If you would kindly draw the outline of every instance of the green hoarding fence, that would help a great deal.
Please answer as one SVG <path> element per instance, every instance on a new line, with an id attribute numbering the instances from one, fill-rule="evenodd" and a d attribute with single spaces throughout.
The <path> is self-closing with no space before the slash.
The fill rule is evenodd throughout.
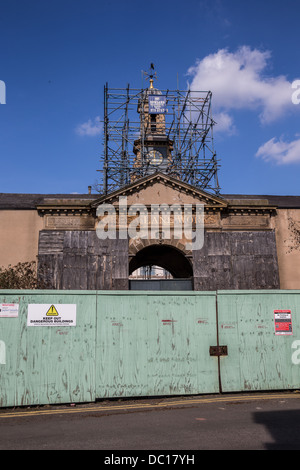
<path id="1" fill-rule="evenodd" d="M 96 393 L 97 397 L 176 395 L 181 394 L 218 393 L 218 366 L 216 358 L 208 355 L 210 345 L 216 343 L 215 293 L 186 294 L 182 293 L 144 293 L 127 295 L 122 294 L 118 297 L 112 293 L 98 296 L 98 310 L 101 314 L 97 323 L 97 338 Z"/>
<path id="2" fill-rule="evenodd" d="M 5 359 L 0 366 L 0 406 L 13 406 L 95 401 L 95 341 L 96 319 L 96 293 L 91 291 L 82 293 L 67 291 L 62 292 L 58 291 L 8 291 L 0 294 L 0 303 L 19 305 L 18 317 L 0 317 L 0 339 L 5 345 Z M 47 305 L 55 304 L 58 311 L 60 304 L 77 305 L 76 320 L 76 326 L 27 326 L 27 321 L 29 305 L 35 305 L 46 306 L 41 309 L 41 314 L 45 316 L 48 310 Z"/>
<path id="3" fill-rule="evenodd" d="M 0 407 L 48 404 L 91 402 L 102 398 L 216 393 L 227 392 L 296 389 L 300 388 L 300 291 L 221 291 L 215 292 L 109 291 L 14 291 L 0 291 Z"/>
<path id="4" fill-rule="evenodd" d="M 286 290 L 265 290 L 260 291 L 218 291 L 218 327 L 220 344 L 228 344 L 228 355 L 220 358 L 220 369 L 222 389 L 223 392 L 296 389 L 300 388 L 300 291 Z"/>

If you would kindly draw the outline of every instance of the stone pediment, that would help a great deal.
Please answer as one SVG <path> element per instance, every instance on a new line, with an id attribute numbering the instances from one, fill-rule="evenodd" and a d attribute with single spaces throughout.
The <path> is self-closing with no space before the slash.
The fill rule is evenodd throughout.
<path id="1" fill-rule="evenodd" d="M 153 204 L 166 204 L 170 205 L 175 204 L 204 204 L 207 209 L 221 210 L 227 208 L 228 204 L 226 200 L 218 196 L 210 194 L 191 185 L 164 174 L 160 173 L 156 173 L 142 178 L 134 182 L 129 185 L 107 195 L 100 197 L 92 202 L 92 207 L 96 208 L 101 204 L 107 203 L 115 205 L 119 203 L 119 198 L 126 195 L 128 206 L 134 204 L 142 204 L 146 206 Z"/>

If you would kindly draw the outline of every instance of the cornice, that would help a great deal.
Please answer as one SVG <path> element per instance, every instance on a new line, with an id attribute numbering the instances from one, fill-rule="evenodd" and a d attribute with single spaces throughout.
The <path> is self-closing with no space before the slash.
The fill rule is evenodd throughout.
<path id="1" fill-rule="evenodd" d="M 184 193 L 195 199 L 195 208 L 198 201 L 204 204 L 205 213 L 211 214 L 219 212 L 225 215 L 275 215 L 278 207 L 274 205 L 268 205 L 268 201 L 264 199 L 260 200 L 227 200 L 223 197 L 212 194 L 198 188 L 168 175 L 167 175 L 158 172 L 137 180 L 126 186 L 108 194 L 97 197 L 93 200 L 89 201 L 83 198 L 78 200 L 63 198 L 56 199 L 51 197 L 43 203 L 36 206 L 37 210 L 40 215 L 59 215 L 63 214 L 68 215 L 77 215 L 86 214 L 95 216 L 96 208 L 100 205 L 105 203 L 112 204 L 119 202 L 119 197 L 124 196 L 131 196 L 145 188 L 153 186 L 156 183 L 161 183 L 170 188 Z M 149 210 L 151 206 L 150 203 L 145 205 Z M 167 201 L 161 201 L 162 204 Z M 117 204 L 115 209 L 118 210 Z"/>

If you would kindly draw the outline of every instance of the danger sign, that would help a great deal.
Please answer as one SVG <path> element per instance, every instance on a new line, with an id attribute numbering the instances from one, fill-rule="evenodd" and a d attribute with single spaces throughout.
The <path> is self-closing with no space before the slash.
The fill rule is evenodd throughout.
<path id="1" fill-rule="evenodd" d="M 27 326 L 59 326 L 57 327 L 66 326 L 76 326 L 76 304 L 28 304 Z"/>
<path id="2" fill-rule="evenodd" d="M 57 310 L 55 306 L 53 305 L 51 305 L 51 306 L 48 311 L 47 310 L 46 316 L 57 316 L 59 315 Z"/>
<path id="3" fill-rule="evenodd" d="M 276 335 L 292 335 L 292 325 L 291 310 L 274 310 L 275 332 Z"/>

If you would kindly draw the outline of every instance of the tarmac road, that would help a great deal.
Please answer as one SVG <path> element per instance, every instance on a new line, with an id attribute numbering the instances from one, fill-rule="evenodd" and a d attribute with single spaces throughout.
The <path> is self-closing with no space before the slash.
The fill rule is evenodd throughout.
<path id="1" fill-rule="evenodd" d="M 73 406 L 67 405 L 9 409 L 0 409 L 0 450 L 103 450 L 101 460 L 109 459 L 106 463 L 125 463 L 115 459 L 131 455 L 129 451 L 146 450 L 145 454 L 131 454 L 139 456 L 139 461 L 126 461 L 127 466 L 136 467 L 144 463 L 153 464 L 155 460 L 148 462 L 152 450 L 160 451 L 160 464 L 196 463 L 197 450 L 300 450 L 300 392 L 275 392 L 273 393 L 253 393 L 245 394 L 160 398 L 108 401 Z M 184 461 L 193 456 L 194 461 Z M 173 455 L 178 455 L 175 463 Z"/>

